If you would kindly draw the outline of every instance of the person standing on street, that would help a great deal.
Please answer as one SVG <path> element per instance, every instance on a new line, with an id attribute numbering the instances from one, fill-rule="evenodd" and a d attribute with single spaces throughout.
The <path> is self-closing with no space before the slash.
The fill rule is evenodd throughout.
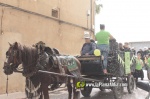
<path id="1" fill-rule="evenodd" d="M 143 61 L 141 59 L 141 54 L 139 52 L 137 55 L 136 62 L 136 66 L 134 76 L 136 80 L 136 83 L 138 81 L 138 77 L 142 77 L 141 78 L 142 81 L 144 77 L 144 74 L 142 68 L 144 65 Z"/>
<path id="2" fill-rule="evenodd" d="M 136 51 L 134 47 L 132 47 L 131 50 L 134 54 L 135 55 L 136 55 Z"/>
<path id="3" fill-rule="evenodd" d="M 107 61 L 109 50 L 109 41 L 110 39 L 114 39 L 114 38 L 109 32 L 105 31 L 105 25 L 101 24 L 100 25 L 100 29 L 101 31 L 96 34 L 95 37 L 97 41 L 97 44 L 98 50 L 99 48 L 104 58 L 103 63 L 103 70 L 104 74 L 107 74 Z"/>
<path id="4" fill-rule="evenodd" d="M 148 47 L 144 47 L 144 49 L 143 54 L 145 55 L 143 55 L 144 59 L 148 57 L 145 57 L 149 54 Z"/>
<path id="5" fill-rule="evenodd" d="M 142 49 L 138 49 L 140 50 L 136 53 L 138 54 L 139 53 L 141 54 L 141 58 L 144 62 L 144 54 Z"/>

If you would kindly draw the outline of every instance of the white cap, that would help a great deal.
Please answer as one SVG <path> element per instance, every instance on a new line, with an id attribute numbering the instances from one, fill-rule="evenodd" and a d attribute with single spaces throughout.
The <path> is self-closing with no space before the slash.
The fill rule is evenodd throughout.
<path id="1" fill-rule="evenodd" d="M 84 38 L 90 38 L 90 36 L 89 32 L 85 31 L 84 34 Z"/>
<path id="2" fill-rule="evenodd" d="M 147 50 L 148 48 L 149 47 L 145 47 L 143 48 Z"/>
<path id="3" fill-rule="evenodd" d="M 134 49 L 134 47 L 130 48 L 133 49 Z"/>

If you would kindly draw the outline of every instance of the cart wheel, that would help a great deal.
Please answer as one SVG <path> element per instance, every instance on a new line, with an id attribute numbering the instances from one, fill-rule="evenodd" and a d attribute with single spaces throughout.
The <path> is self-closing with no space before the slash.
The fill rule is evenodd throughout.
<path id="1" fill-rule="evenodd" d="M 128 76 L 127 81 L 127 85 L 128 83 L 127 89 L 129 94 L 133 93 L 133 92 L 135 88 L 135 81 L 133 75 L 129 75 L 131 76 Z"/>
<path id="2" fill-rule="evenodd" d="M 81 89 L 81 94 L 85 97 L 89 97 L 92 91 L 92 87 L 85 87 L 82 91 Z"/>
<path id="3" fill-rule="evenodd" d="M 150 81 L 150 67 L 148 67 L 147 72 L 147 76 Z"/>
<path id="4" fill-rule="evenodd" d="M 150 81 L 150 72 L 148 73 L 147 71 L 147 76 Z"/>
<path id="5" fill-rule="evenodd" d="M 123 86 L 120 85 L 123 83 L 123 82 L 121 78 L 117 78 L 116 83 L 119 85 L 114 87 L 113 88 L 114 98 L 117 99 L 122 99 L 123 95 Z"/>

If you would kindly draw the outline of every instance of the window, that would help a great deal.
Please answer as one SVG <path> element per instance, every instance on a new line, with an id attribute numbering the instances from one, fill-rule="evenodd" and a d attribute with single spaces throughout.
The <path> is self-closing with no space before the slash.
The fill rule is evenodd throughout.
<path id="1" fill-rule="evenodd" d="M 57 9 L 52 9 L 52 17 L 58 18 L 58 14 L 59 16 L 58 11 Z"/>

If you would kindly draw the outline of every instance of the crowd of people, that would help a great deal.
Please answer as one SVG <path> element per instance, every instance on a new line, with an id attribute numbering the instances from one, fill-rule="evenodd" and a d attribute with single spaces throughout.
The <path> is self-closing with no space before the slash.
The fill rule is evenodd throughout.
<path id="1" fill-rule="evenodd" d="M 140 51 L 136 52 L 141 54 L 141 58 L 145 63 L 146 61 L 147 60 L 150 53 L 150 48 L 144 47 L 144 50 L 140 49 L 138 50 Z"/>
<path id="2" fill-rule="evenodd" d="M 150 48 L 144 47 L 144 50 L 140 49 L 138 50 L 140 51 L 137 51 L 136 65 L 135 71 L 134 75 L 135 73 L 134 78 L 135 76 L 137 82 L 138 78 L 138 76 L 139 78 L 140 76 L 142 81 L 144 77 L 143 68 L 143 67 L 147 69 L 149 72 L 150 66 Z"/>
<path id="3" fill-rule="evenodd" d="M 119 43 L 119 50 L 122 51 L 129 52 L 133 52 L 136 57 L 136 63 L 135 70 L 134 74 L 133 74 L 136 79 L 137 82 L 139 76 L 140 77 L 142 81 L 144 77 L 143 68 L 148 69 L 146 70 L 150 71 L 150 48 L 146 47 L 144 47 L 142 51 L 142 49 L 139 49 L 137 52 L 134 47 L 130 48 L 129 45 L 130 44 L 126 42 L 125 44 L 124 42 L 124 46 L 122 43 Z"/>
<path id="4" fill-rule="evenodd" d="M 137 81 L 139 77 L 140 77 L 142 81 L 144 77 L 143 68 L 145 68 L 149 73 L 150 71 L 150 48 L 146 47 L 144 47 L 142 51 L 142 49 L 139 49 L 137 52 L 134 47 L 130 48 L 129 45 L 130 44 L 126 42 L 125 44 L 124 42 L 124 46 L 122 43 L 119 43 L 119 50 L 122 51 L 129 52 L 133 52 L 136 57 L 136 63 L 135 70 L 134 74 L 133 74 L 136 80 Z"/>
<path id="5" fill-rule="evenodd" d="M 119 43 L 119 47 L 120 51 L 123 51 L 128 52 L 126 51 L 132 52 L 130 51 L 134 52 L 134 55 L 136 55 L 136 51 L 133 46 L 132 48 L 129 47 L 129 43 L 127 42 L 125 42 L 124 45 L 121 43 Z"/>

